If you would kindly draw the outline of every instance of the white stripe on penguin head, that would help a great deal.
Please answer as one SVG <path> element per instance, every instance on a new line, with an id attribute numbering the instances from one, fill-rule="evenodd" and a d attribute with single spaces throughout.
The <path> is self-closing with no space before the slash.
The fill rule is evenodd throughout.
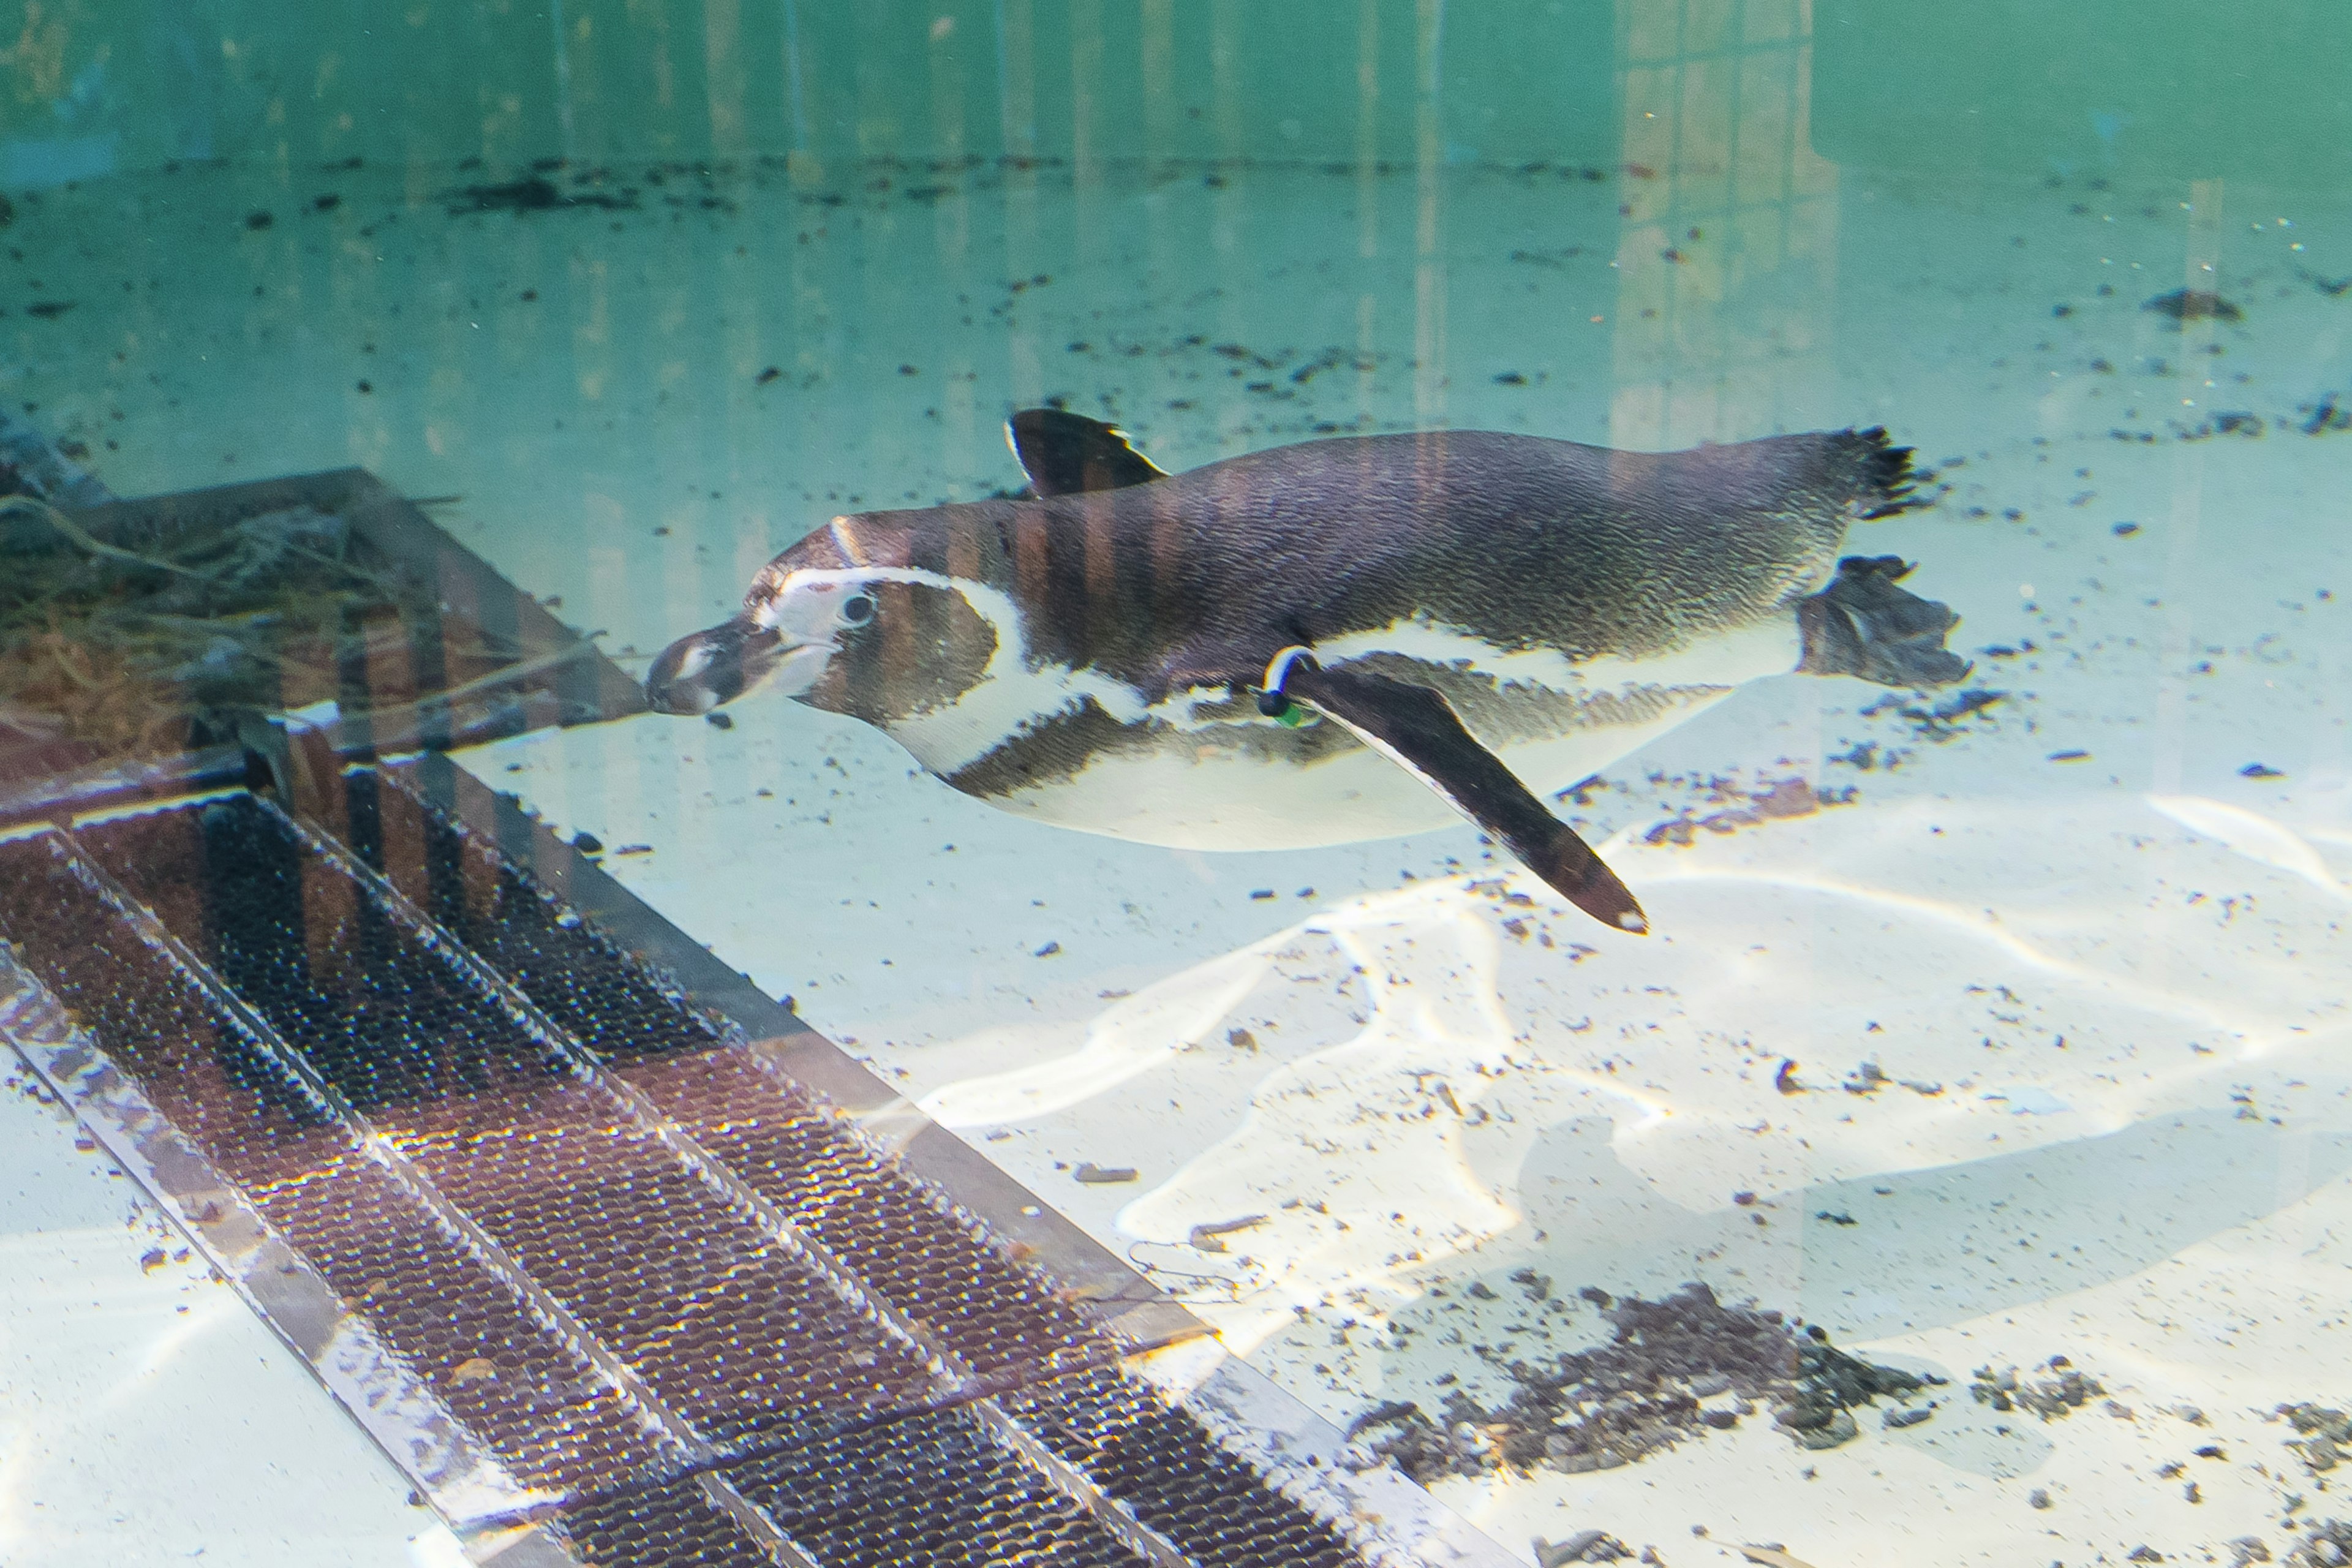
<path id="1" fill-rule="evenodd" d="M 869 566 L 841 569 L 801 569 L 789 574 L 754 616 L 760 624 L 791 637 L 832 642 L 840 626 L 836 598 L 819 590 L 900 584 L 955 592 L 992 630 L 994 645 L 978 680 L 946 704 L 890 722 L 886 729 L 932 772 L 948 774 L 984 755 L 1009 736 L 1076 710 L 1088 698 L 1121 723 L 1135 722 L 1148 712 L 1143 697 L 1131 685 L 1097 672 L 1055 664 L 1030 665 L 1024 613 L 1009 595 L 986 584 L 918 568 Z M 824 626 L 793 623 L 813 622 L 822 616 Z"/>

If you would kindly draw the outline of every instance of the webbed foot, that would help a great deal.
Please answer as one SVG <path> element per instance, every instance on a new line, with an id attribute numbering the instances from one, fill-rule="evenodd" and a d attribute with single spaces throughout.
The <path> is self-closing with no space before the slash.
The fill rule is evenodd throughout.
<path id="1" fill-rule="evenodd" d="M 1842 558 L 1836 576 L 1826 588 L 1799 602 L 1799 614 L 1803 647 L 1798 672 L 1818 675 L 1850 675 L 1887 686 L 1930 687 L 1949 684 L 1967 675 L 1971 664 L 1943 646 L 1944 637 L 1960 618 L 1942 603 L 1921 598 L 1896 585 L 1914 568 L 1895 556 Z"/>

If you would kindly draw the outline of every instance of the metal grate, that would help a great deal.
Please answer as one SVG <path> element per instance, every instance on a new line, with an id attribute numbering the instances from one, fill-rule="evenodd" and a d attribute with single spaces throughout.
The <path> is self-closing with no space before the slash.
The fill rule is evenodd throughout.
<path id="1" fill-rule="evenodd" d="M 533 1005 L 605 1059 L 618 1077 L 793 1224 L 837 1254 L 856 1256 L 858 1278 L 919 1328 L 924 1343 L 973 1374 L 1026 1377 L 1113 1358 L 1119 1347 L 1053 1292 L 1050 1283 L 987 1246 L 970 1226 L 857 1139 L 846 1121 L 735 1044 L 740 1032 L 688 1008 L 680 988 L 551 899 L 523 872 L 394 778 L 361 768 L 350 775 L 351 842 L 395 888 L 516 984 Z"/>
<path id="2" fill-rule="evenodd" d="M 246 794 L 190 807 L 115 819 L 79 835 L 86 847 L 266 1020 L 354 1112 L 595 1336 L 702 1442 L 806 1441 L 864 1417 L 951 1396 L 914 1349 L 861 1314 L 785 1237 L 772 1233 L 580 1060 L 572 1043 L 490 989 L 443 941 L 409 924 L 273 807 Z"/>
<path id="3" fill-rule="evenodd" d="M 735 1468 L 730 1478 L 798 1546 L 819 1563 L 918 1567 L 971 1563 L 1068 1564 L 1072 1568 L 1136 1568 L 1139 1557 L 1077 1504 L 1055 1490 L 968 1412 L 943 1410 Z"/>
<path id="4" fill-rule="evenodd" d="M 241 1257 L 252 1241 L 210 1234 L 242 1199 L 320 1276 L 335 1297 L 368 1316 L 377 1336 L 524 1487 L 551 1489 L 615 1482 L 663 1458 L 665 1442 L 620 1389 L 423 1194 L 376 1155 L 262 1026 L 207 984 L 59 834 L 0 843 L 0 932 L 163 1118 L 189 1133 L 217 1176 L 218 1198 L 205 1198 L 201 1178 L 184 1204 L 214 1248 Z M 462 1375 L 482 1359 L 506 1369 L 495 1377 Z"/>
<path id="5" fill-rule="evenodd" d="M 1077 1373 L 1028 1388 L 1004 1402 L 1007 1413 L 1032 1429 L 1056 1453 L 1082 1468 L 1195 1562 L 1218 1568 L 1340 1568 L 1356 1558 L 1327 1528 L 1265 1487 L 1249 1467 L 1220 1449 L 1198 1423 L 1132 1378 L 1108 1372 Z"/>
<path id="6" fill-rule="evenodd" d="M 1344 1538 L 1118 1362 L 1181 1321 L 1149 1291 L 1069 1290 L 1049 1261 L 1103 1268 L 1039 1217 L 1001 1219 L 1005 1191 L 942 1192 L 908 1154 L 962 1170 L 901 1108 L 875 1100 L 856 1117 L 793 1073 L 794 1064 L 856 1088 L 813 1035 L 754 1037 L 742 1014 L 713 1012 L 664 959 L 565 900 L 553 884 L 584 876 L 575 860 L 537 876 L 545 836 L 450 808 L 448 776 L 357 767 L 341 775 L 332 811 L 346 844 L 245 790 L 0 841 L 0 1029 L 90 1116 L 102 1100 L 145 1142 L 124 1153 L 459 1526 L 496 1547 L 519 1525 L 555 1556 L 597 1564 L 871 1563 L 1339 1564 L 1359 1560 Z M 1050 1239 L 1042 1250 L 1011 1234 L 1025 1224 Z"/>
<path id="7" fill-rule="evenodd" d="M 769 1548 L 713 1500 L 698 1484 L 691 1480 L 665 1488 L 638 1489 L 579 1500 L 564 1511 L 561 1533 L 578 1559 L 590 1564 L 638 1564 L 681 1568 L 772 1568 L 775 1559 Z"/>

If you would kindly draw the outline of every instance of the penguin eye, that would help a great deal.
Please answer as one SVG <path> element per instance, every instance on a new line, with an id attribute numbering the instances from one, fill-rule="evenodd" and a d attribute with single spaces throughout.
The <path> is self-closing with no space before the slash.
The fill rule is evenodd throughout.
<path id="1" fill-rule="evenodd" d="M 876 611 L 875 602 L 868 595 L 854 594 L 843 601 L 837 613 L 840 620 L 844 625 L 854 627 L 865 625 L 873 620 Z"/>

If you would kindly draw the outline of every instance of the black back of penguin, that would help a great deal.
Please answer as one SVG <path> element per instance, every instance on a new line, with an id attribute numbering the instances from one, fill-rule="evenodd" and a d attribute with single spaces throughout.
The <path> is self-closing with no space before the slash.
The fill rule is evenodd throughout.
<path id="1" fill-rule="evenodd" d="M 1003 584 L 1023 606 L 1031 658 L 1104 671 L 1147 691 L 1253 677 L 1275 649 L 1427 619 L 1467 631 L 1500 648 L 1553 647 L 1573 659 L 1602 654 L 1637 658 L 1776 611 L 1827 581 L 1849 521 L 1901 507 L 1905 456 L 1876 431 L 1790 436 L 1672 454 L 1630 453 L 1492 431 L 1329 439 L 1246 455 L 1149 482 L 1013 504 L 1001 512 Z"/>

